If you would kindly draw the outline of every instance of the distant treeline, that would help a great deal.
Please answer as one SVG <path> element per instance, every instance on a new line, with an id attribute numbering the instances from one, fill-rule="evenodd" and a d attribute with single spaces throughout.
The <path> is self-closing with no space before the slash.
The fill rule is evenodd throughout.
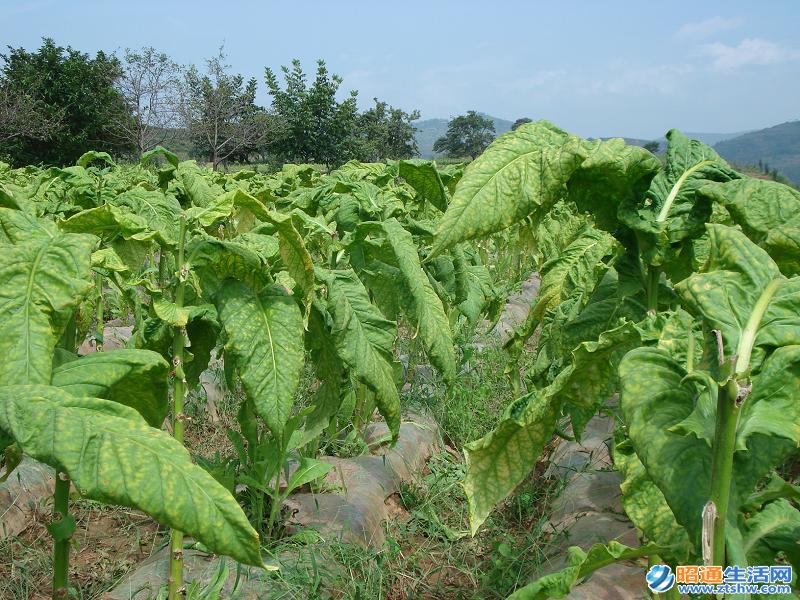
<path id="1" fill-rule="evenodd" d="M 98 51 L 93 57 L 70 47 L 63 48 L 46 38 L 37 51 L 11 47 L 0 58 L 0 159 L 18 166 L 29 164 L 70 165 L 87 150 L 106 151 L 118 157 L 136 156 L 158 145 L 178 146 L 191 157 L 210 162 L 214 167 L 231 162 L 304 162 L 334 166 L 352 159 L 367 161 L 408 158 L 418 155 L 412 122 L 420 117 L 418 110 L 407 112 L 375 98 L 373 107 L 359 112 L 355 89 L 341 101 L 336 98 L 343 79 L 327 70 L 324 60 L 318 60 L 313 78 L 305 73 L 298 59 L 276 73 L 266 67 L 263 80 L 271 97 L 270 107 L 256 104 L 257 81 L 233 72 L 222 49 L 202 67 L 180 65 L 157 49 L 125 50 L 120 56 Z"/>

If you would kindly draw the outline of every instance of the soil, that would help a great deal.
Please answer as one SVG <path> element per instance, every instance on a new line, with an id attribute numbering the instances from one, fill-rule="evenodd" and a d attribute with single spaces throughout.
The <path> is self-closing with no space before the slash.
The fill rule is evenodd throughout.
<path id="1" fill-rule="evenodd" d="M 82 598 L 96 598 L 111 586 L 137 564 L 166 543 L 166 532 L 143 513 L 125 508 L 112 508 L 85 501 L 77 501 L 71 507 L 76 520 L 73 546 L 70 557 L 70 582 L 81 591 Z M 0 552 L 11 559 L 0 561 L 0 597 L 7 599 L 50 600 L 52 587 L 52 539 L 46 528 L 51 514 L 42 510 L 36 513 L 32 522 L 21 534 L 3 541 Z"/>

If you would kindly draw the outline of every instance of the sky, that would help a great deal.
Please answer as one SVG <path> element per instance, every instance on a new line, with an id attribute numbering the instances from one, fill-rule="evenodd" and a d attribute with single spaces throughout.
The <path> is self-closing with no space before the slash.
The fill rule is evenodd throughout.
<path id="1" fill-rule="evenodd" d="M 549 119 L 564 129 L 582 136 L 621 136 L 653 139 L 674 126 L 685 131 L 729 133 L 766 127 L 800 117 L 800 1 L 792 0 L 762 2 L 727 0 L 656 2 L 644 0 L 553 1 L 402 1 L 216 1 L 0 0 L 0 46 L 37 48 L 43 36 L 86 52 L 154 46 L 180 63 L 202 65 L 222 44 L 234 71 L 259 79 L 259 101 L 269 104 L 263 76 L 265 66 L 277 69 L 297 57 L 311 73 L 316 59 L 324 57 L 331 71 L 344 77 L 343 90 L 358 89 L 361 107 L 367 107 L 375 96 L 405 110 L 420 109 L 423 118 L 450 118 L 471 109 L 511 120 L 521 117 Z"/>

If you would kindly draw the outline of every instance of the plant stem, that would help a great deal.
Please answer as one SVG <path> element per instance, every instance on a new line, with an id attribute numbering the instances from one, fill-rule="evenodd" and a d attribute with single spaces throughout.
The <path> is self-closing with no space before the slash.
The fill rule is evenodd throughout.
<path id="1" fill-rule="evenodd" d="M 184 440 L 184 401 L 186 389 L 185 373 L 183 368 L 184 352 L 184 333 L 182 327 L 175 327 L 173 331 L 173 364 L 174 368 L 173 385 L 173 437 L 182 444 Z M 177 600 L 183 596 L 183 533 L 174 529 L 171 533 L 170 546 L 170 562 L 168 582 L 168 600 Z M 183 307 L 186 276 L 183 272 L 185 265 L 184 249 L 186 234 L 186 221 L 185 216 L 181 214 L 178 249 L 176 265 L 177 275 L 177 282 L 174 301 L 179 308 Z"/>
<path id="2" fill-rule="evenodd" d="M 165 284 L 166 274 L 166 265 L 167 261 L 162 248 L 159 251 L 158 276 L 158 287 L 163 290 Z"/>
<path id="3" fill-rule="evenodd" d="M 659 267 L 650 265 L 648 269 L 647 276 L 647 297 L 648 311 L 656 313 L 658 308 L 658 290 L 661 271 Z"/>
<path id="4" fill-rule="evenodd" d="M 748 393 L 746 380 L 757 332 L 764 315 L 771 300 L 782 281 L 777 279 L 770 282 L 761 294 L 753 309 L 737 346 L 737 358 L 734 375 L 718 392 L 716 423 L 712 459 L 711 500 L 717 509 L 712 540 L 713 565 L 725 566 L 725 531 L 729 503 L 735 445 L 739 413 Z"/>
<path id="5" fill-rule="evenodd" d="M 70 535 L 62 539 L 55 539 L 54 546 L 53 599 L 66 598 L 68 591 Z M 55 477 L 54 502 L 54 522 L 69 518 L 69 508 L 68 503 L 69 499 L 70 481 L 69 476 L 60 470 L 56 470 Z"/>
<path id="6" fill-rule="evenodd" d="M 717 509 L 712 540 L 712 556 L 714 565 L 725 566 L 725 529 L 729 504 L 733 462 L 737 427 L 740 408 L 736 402 L 738 391 L 738 384 L 732 380 L 718 390 L 716 424 L 712 455 L 711 500 Z"/>
<path id="7" fill-rule="evenodd" d="M 103 277 L 101 274 L 97 273 L 95 278 L 96 292 L 96 304 L 95 325 L 94 338 L 96 351 L 100 352 L 103 348 L 104 338 L 104 311 L 102 291 Z"/>

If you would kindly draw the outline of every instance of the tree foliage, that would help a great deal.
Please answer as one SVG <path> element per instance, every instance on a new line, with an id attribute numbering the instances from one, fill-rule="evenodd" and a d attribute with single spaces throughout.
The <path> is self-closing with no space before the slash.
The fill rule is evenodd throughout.
<path id="1" fill-rule="evenodd" d="M 461 115 L 454 118 L 448 123 L 448 129 L 446 134 L 435 141 L 433 149 L 450 157 L 459 158 L 467 157 L 474 159 L 483 152 L 495 137 L 495 128 L 491 119 L 482 116 L 475 111 L 468 111 L 467 115 Z"/>
<path id="2" fill-rule="evenodd" d="M 275 141 L 273 148 L 278 157 L 288 162 L 317 163 L 333 166 L 338 165 L 353 157 L 355 152 L 353 132 L 358 122 L 357 91 L 352 90 L 344 100 L 338 101 L 336 97 L 343 80 L 337 74 L 330 75 L 324 60 L 318 60 L 315 79 L 310 85 L 300 61 L 295 58 L 290 66 L 281 66 L 285 87 L 282 88 L 277 75 L 269 68 L 265 68 L 265 80 L 272 98 L 272 107 L 275 113 L 283 122 L 284 134 Z"/>
<path id="3" fill-rule="evenodd" d="M 181 107 L 183 120 L 197 151 L 208 158 L 214 170 L 222 163 L 229 160 L 246 157 L 249 152 L 255 151 L 267 136 L 268 123 L 263 110 L 255 104 L 257 85 L 255 78 L 246 81 L 241 74 L 231 74 L 229 65 L 225 63 L 226 55 L 220 50 L 219 54 L 207 61 L 206 73 L 202 74 L 194 67 L 189 68 L 184 79 L 183 101 Z"/>
<path id="4" fill-rule="evenodd" d="M 123 98 L 114 85 L 121 74 L 120 64 L 116 58 L 101 51 L 93 57 L 72 48 L 57 46 L 52 39 L 46 38 L 38 51 L 30 52 L 22 48 L 9 48 L 7 54 L 0 55 L 4 64 L 0 70 L 0 89 L 6 97 L 14 97 L 22 91 L 28 97 L 17 103 L 12 112 L 11 126 L 25 121 L 25 116 L 36 112 L 39 125 L 0 141 L 0 154 L 9 156 L 14 164 L 44 163 L 54 165 L 72 164 L 87 151 L 125 152 L 133 148 L 118 129 L 129 114 Z"/>
<path id="5" fill-rule="evenodd" d="M 414 110 L 409 113 L 391 106 L 384 102 L 374 98 L 375 105 L 359 115 L 357 126 L 358 146 L 358 159 L 368 162 L 374 162 L 385 159 L 405 159 L 412 158 L 418 155 L 419 151 L 416 143 L 414 121 L 420 118 L 420 111 Z"/>
<path id="6" fill-rule="evenodd" d="M 511 127 L 511 131 L 515 130 L 522 125 L 532 122 L 532 119 L 531 119 L 527 117 L 523 117 L 515 120 Z"/>

